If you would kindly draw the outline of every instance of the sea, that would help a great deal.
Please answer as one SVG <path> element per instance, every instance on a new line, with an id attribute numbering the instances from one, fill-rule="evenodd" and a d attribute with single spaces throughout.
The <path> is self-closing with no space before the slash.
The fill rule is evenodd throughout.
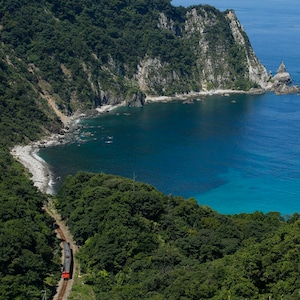
<path id="1" fill-rule="evenodd" d="M 39 154 L 50 166 L 55 178 L 54 189 L 59 189 L 65 177 L 69 174 L 73 175 L 80 170 L 92 172 L 101 172 L 125 176 L 137 181 L 147 182 L 163 193 L 195 199 L 199 204 L 208 206 L 222 214 L 252 213 L 256 211 L 267 212 L 280 212 L 285 218 L 300 210 L 300 99 L 299 95 L 276 95 L 272 92 L 260 95 L 247 95 L 213 96 L 195 100 L 188 104 L 182 101 L 153 103 L 137 108 L 123 107 L 93 119 L 85 119 L 81 121 L 80 141 L 74 143 L 42 149 Z M 206 4 L 215 6 L 221 10 L 234 9 L 249 37 L 255 52 L 268 71 L 276 72 L 280 63 L 284 62 L 295 83 L 300 85 L 300 23 L 299 14 L 300 4 L 298 0 L 230 1 L 219 0 L 211 1 L 206 0 Z M 201 2 L 173 0 L 173 5 L 189 6 Z"/>

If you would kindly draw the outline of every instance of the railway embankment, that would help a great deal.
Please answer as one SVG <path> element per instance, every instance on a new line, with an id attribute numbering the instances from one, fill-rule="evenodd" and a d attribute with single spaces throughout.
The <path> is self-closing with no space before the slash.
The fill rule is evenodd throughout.
<path id="1" fill-rule="evenodd" d="M 65 222 L 55 208 L 52 199 L 49 199 L 48 203 L 44 207 L 45 211 L 55 220 L 57 237 L 61 240 L 62 256 L 62 265 L 64 260 L 64 254 L 63 247 L 64 241 L 69 243 L 73 253 L 73 258 L 78 250 L 78 248 Z M 68 299 L 68 296 L 72 288 L 74 281 L 74 275 L 76 268 L 76 261 L 77 260 L 73 259 L 73 275 L 71 279 L 65 281 L 62 276 L 57 286 L 57 292 L 53 299 L 54 300 L 64 300 Z"/>

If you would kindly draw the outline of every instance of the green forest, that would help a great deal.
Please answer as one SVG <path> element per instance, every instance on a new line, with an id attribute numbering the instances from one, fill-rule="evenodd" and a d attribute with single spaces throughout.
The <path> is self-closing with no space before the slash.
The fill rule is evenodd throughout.
<path id="1" fill-rule="evenodd" d="M 2 60 L 20 70 L 28 84 L 35 87 L 35 92 L 42 93 L 46 92 L 56 96 L 56 103 L 60 110 L 66 114 L 71 114 L 80 109 L 84 110 L 114 101 L 124 100 L 129 102 L 138 92 L 159 95 L 168 95 L 202 90 L 201 82 L 205 80 L 202 70 L 206 60 L 210 60 L 213 67 L 212 75 L 215 79 L 209 80 L 209 89 L 222 87 L 246 90 L 257 85 L 248 78 L 246 53 L 250 48 L 249 40 L 245 34 L 246 46 L 238 45 L 234 40 L 226 14 L 208 5 L 195 7 L 198 14 L 210 20 L 204 28 L 205 36 L 202 37 L 199 33 L 184 33 L 187 8 L 171 6 L 170 0 L 130 0 L 125 1 L 89 0 L 85 1 L 77 0 L 32 0 L 2 1 L 0 7 L 0 29 L 3 55 Z M 158 63 L 154 63 L 153 71 L 148 75 L 156 79 L 143 91 L 136 80 L 138 70 L 144 59 L 157 59 Z M 201 41 L 210 46 L 204 55 L 198 47 Z M 168 21 L 165 29 L 158 24 L 162 14 Z"/>
<path id="2" fill-rule="evenodd" d="M 59 244 L 53 229 L 53 220 L 43 211 L 43 206 L 47 201 L 47 196 L 42 194 L 35 188 L 23 166 L 12 158 L 9 151 L 12 146 L 38 139 L 47 132 L 57 132 L 60 127 L 60 122 L 47 108 L 44 112 L 41 108 L 43 104 L 37 105 L 36 100 L 37 96 L 26 79 L 24 71 L 25 66 L 21 63 L 16 68 L 5 62 L 6 58 L 4 49 L 0 47 L 0 300 L 21 299 L 41 299 L 43 290 L 49 295 L 54 295 L 57 283 L 60 277 L 60 270 L 61 258 Z"/>
<path id="3" fill-rule="evenodd" d="M 296 214 L 286 221 L 276 212 L 265 214 L 259 212 L 229 216 L 219 214 L 208 207 L 198 205 L 195 200 L 162 194 L 150 185 L 111 175 L 80 172 L 75 176 L 68 176 L 57 196 L 57 206 L 64 219 L 68 219 L 69 226 L 80 249 L 77 257 L 85 284 L 92 287 L 96 299 L 295 299 L 299 298 L 300 215 Z M 72 299 L 78 299 L 75 291 Z"/>
<path id="4" fill-rule="evenodd" d="M 43 194 L 34 187 L 27 170 L 11 156 L 10 151 L 15 144 L 26 144 L 62 130 L 63 124 L 47 103 L 46 96 L 54 97 L 57 108 L 67 116 L 109 103 L 109 95 L 115 101 L 131 99 L 133 94 L 142 93 L 135 79 L 138 64 L 146 55 L 153 59 L 159 57 L 164 66 L 162 76 L 166 78 L 175 71 L 180 75 L 180 81 L 172 80 L 165 86 L 155 81 L 151 91 L 161 95 L 202 89 L 198 84 L 200 73 L 195 61 L 199 54 L 195 46 L 200 40 L 196 33 L 188 40 L 182 35 L 187 8 L 173 7 L 168 0 L 86 0 L 30 0 L 0 0 L 0 259 L 0 300 L 30 300 L 41 299 L 45 290 L 49 298 L 53 297 L 61 274 L 61 250 L 54 231 L 53 220 L 44 212 L 44 205 L 51 199 L 68 225 L 80 249 L 76 258 L 79 264 L 80 276 L 69 299 L 284 299 L 299 299 L 300 287 L 299 279 L 300 215 L 295 214 L 285 221 L 278 212 L 245 214 L 229 216 L 219 214 L 208 207 L 200 206 L 195 200 L 162 194 L 150 185 L 112 175 L 83 173 L 68 177 L 55 197 Z M 223 72 L 217 66 L 220 55 L 226 56 L 228 78 L 221 84 L 232 88 L 247 89 L 256 85 L 245 77 L 246 68 L 244 50 L 234 40 L 225 15 L 209 5 L 193 7 L 201 15 L 210 17 L 211 21 L 204 30 L 217 76 Z M 161 11 L 170 20 L 175 20 L 170 28 L 159 28 L 157 24 Z M 212 89 L 218 82 L 209 82 Z M 218 52 L 221 44 L 223 53 Z"/>
<path id="5" fill-rule="evenodd" d="M 16 299 L 20 300 L 27 299 L 41 299 L 42 290 L 47 291 L 48 296 L 54 294 L 56 285 L 60 277 L 60 263 L 61 259 L 60 254 L 59 242 L 55 237 L 53 226 L 53 220 L 43 211 L 42 206 L 47 200 L 46 196 L 37 191 L 30 180 L 23 167 L 12 158 L 8 151 L 0 149 L 0 300 Z"/>

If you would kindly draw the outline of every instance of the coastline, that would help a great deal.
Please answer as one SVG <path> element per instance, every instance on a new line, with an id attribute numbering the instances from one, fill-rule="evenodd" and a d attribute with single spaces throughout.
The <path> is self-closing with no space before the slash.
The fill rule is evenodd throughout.
<path id="1" fill-rule="evenodd" d="M 65 128 L 61 134 L 53 134 L 47 137 L 42 140 L 25 145 L 17 145 L 13 147 L 10 153 L 17 160 L 26 168 L 31 175 L 31 179 L 36 187 L 43 193 L 53 195 L 54 193 L 53 185 L 54 181 L 54 176 L 51 172 L 49 164 L 39 156 L 39 150 L 42 148 L 60 145 L 73 141 L 76 137 L 75 132 L 78 128 L 77 124 L 80 120 L 89 116 L 102 115 L 100 114 L 108 113 L 115 109 L 126 105 L 126 101 L 115 105 L 104 105 L 95 109 L 92 113 L 80 114 L 76 114 L 65 121 Z M 232 94 L 256 94 L 266 92 L 265 90 L 253 90 L 248 92 L 237 90 L 229 90 L 222 89 L 218 90 L 196 92 L 192 92 L 185 94 L 177 94 L 174 96 L 147 96 L 145 100 L 145 104 L 154 102 L 167 101 L 165 102 L 180 100 L 185 101 L 198 97 L 218 95 L 225 96 L 229 96 Z"/>
<path id="2" fill-rule="evenodd" d="M 244 91 L 240 90 L 222 89 L 217 89 L 219 90 L 214 90 L 206 91 L 208 90 L 198 92 L 194 92 L 192 91 L 185 94 L 177 94 L 173 96 L 147 96 L 145 102 L 156 102 L 167 101 L 165 102 L 172 101 L 178 101 L 182 100 L 183 101 L 194 98 L 198 97 L 215 96 L 213 95 L 228 96 L 234 94 L 246 94 L 251 93 L 249 94 L 262 93 L 266 91 L 261 89 L 249 92 Z"/>
<path id="3" fill-rule="evenodd" d="M 125 102 L 117 105 L 106 105 L 95 109 L 95 111 L 90 111 L 85 114 L 76 114 L 71 117 L 67 117 L 64 123 L 65 127 L 60 134 L 52 134 L 41 140 L 25 145 L 16 145 L 10 150 L 11 155 L 27 169 L 30 175 L 30 179 L 40 192 L 51 195 L 54 195 L 53 185 L 55 180 L 49 164 L 39 156 L 39 150 L 42 148 L 66 144 L 66 143 L 73 142 L 76 138 L 76 131 L 79 127 L 78 124 L 81 119 L 91 116 L 100 115 L 112 111 L 112 110 L 125 105 Z"/>
<path id="4" fill-rule="evenodd" d="M 31 179 L 36 187 L 43 193 L 53 195 L 54 191 L 53 192 L 52 186 L 53 178 L 48 164 L 40 157 L 38 155 L 39 148 L 34 143 L 29 145 L 23 146 L 18 145 L 14 147 L 11 151 L 11 153 L 15 159 L 19 161 L 28 171 L 31 175 Z"/>
<path id="5" fill-rule="evenodd" d="M 39 156 L 39 150 L 42 148 L 60 145 L 70 142 L 74 139 L 74 131 L 76 130 L 78 121 L 85 115 L 75 115 L 72 117 L 68 117 L 64 124 L 66 128 L 61 134 L 52 134 L 48 136 L 41 140 L 25 145 L 16 145 L 12 148 L 10 152 L 12 156 L 24 166 L 28 171 L 31 176 L 30 179 L 35 187 L 37 187 L 40 192 L 51 195 L 54 195 L 53 182 L 54 184 L 54 176 L 51 171 L 49 164 Z"/>
<path id="6" fill-rule="evenodd" d="M 24 146 L 22 145 L 17 145 L 13 147 L 10 153 L 17 160 L 26 168 L 31 175 L 31 179 L 36 187 L 43 193 L 53 195 L 54 193 L 53 185 L 54 181 L 54 176 L 51 172 L 49 164 L 39 156 L 39 151 L 41 148 L 55 146 L 67 143 L 73 141 L 75 137 L 74 133 L 77 128 L 76 124 L 82 119 L 86 117 L 90 114 L 78 114 L 67 119 L 64 127 L 69 129 L 64 130 L 63 134 L 53 134 L 40 141 L 34 142 Z M 231 94 L 238 94 L 249 93 L 244 91 L 230 90 L 214 90 L 210 91 L 192 92 L 185 94 L 177 94 L 174 96 L 147 96 L 145 100 L 145 105 L 148 102 L 153 102 L 181 100 L 184 101 L 194 98 L 204 96 L 210 96 L 217 95 L 228 96 Z M 99 115 L 110 112 L 115 109 L 126 105 L 126 101 L 115 105 L 104 105 L 95 109 L 96 115 Z"/>

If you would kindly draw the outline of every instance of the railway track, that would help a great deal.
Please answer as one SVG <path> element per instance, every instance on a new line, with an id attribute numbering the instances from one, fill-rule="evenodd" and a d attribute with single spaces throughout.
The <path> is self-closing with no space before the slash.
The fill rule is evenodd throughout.
<path id="1" fill-rule="evenodd" d="M 76 245 L 73 240 L 73 238 L 64 222 L 62 221 L 61 216 L 56 212 L 55 208 L 51 199 L 49 199 L 48 205 L 44 206 L 45 211 L 55 220 L 55 224 L 54 222 L 56 232 L 58 237 L 62 242 L 66 242 L 70 243 L 70 246 L 72 250 L 72 255 L 74 255 L 78 249 L 77 249 Z M 58 293 L 54 296 L 53 300 L 67 300 L 69 291 L 72 289 L 73 281 L 73 279 L 68 280 L 64 280 L 61 278 L 57 292 Z M 75 268 L 75 262 L 73 258 L 72 260 L 73 265 L 72 271 L 72 273 Z"/>
<path id="2" fill-rule="evenodd" d="M 66 238 L 63 232 L 59 226 L 60 225 L 56 224 L 56 229 L 57 233 L 59 236 L 61 240 L 66 241 Z"/>
<path id="3" fill-rule="evenodd" d="M 57 300 L 63 300 L 67 298 L 65 298 L 66 294 L 69 281 L 68 280 L 64 280 L 60 290 L 58 294 Z"/>
<path id="4" fill-rule="evenodd" d="M 60 288 L 59 289 L 58 293 L 55 298 L 57 300 L 63 300 L 67 299 L 67 291 L 68 285 L 70 281 L 68 280 L 62 280 L 62 283 Z M 59 237 L 63 242 L 67 240 L 64 233 L 63 232 L 59 225 L 60 224 L 55 223 L 56 231 Z"/>

